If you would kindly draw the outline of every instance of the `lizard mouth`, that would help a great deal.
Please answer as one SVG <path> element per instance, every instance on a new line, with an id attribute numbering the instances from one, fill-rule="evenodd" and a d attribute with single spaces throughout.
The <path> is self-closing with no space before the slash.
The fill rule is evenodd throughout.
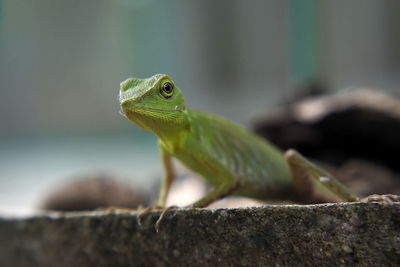
<path id="1" fill-rule="evenodd" d="M 158 108 L 146 107 L 140 106 L 142 107 L 138 107 L 138 109 L 148 110 L 153 111 L 168 112 L 178 112 L 183 111 L 177 107 L 179 106 L 177 106 L 173 109 L 166 109 Z"/>
<path id="2" fill-rule="evenodd" d="M 118 113 L 126 118 L 128 118 L 126 114 L 124 113 L 122 109 L 121 108 L 118 112 Z"/>
<path id="3" fill-rule="evenodd" d="M 140 105 L 135 105 L 128 108 L 127 111 L 135 112 L 136 111 L 142 111 L 140 110 L 146 111 L 165 112 L 181 112 L 185 109 L 180 108 L 177 106 L 175 106 L 175 108 L 168 109 L 158 108 L 148 107 Z M 122 115 L 126 117 L 126 115 L 124 111 L 124 109 L 121 104 L 120 114 L 121 112 L 122 114 Z M 125 110 L 126 112 L 126 109 Z"/>
<path id="4" fill-rule="evenodd" d="M 130 120 L 135 118 L 136 116 L 140 114 L 144 115 L 144 114 L 148 113 L 149 114 L 147 116 L 151 115 L 149 113 L 176 113 L 183 112 L 185 108 L 178 108 L 178 106 L 175 107 L 175 109 L 168 109 L 156 108 L 141 106 L 136 106 L 138 105 L 134 106 L 126 107 L 121 106 L 119 113 L 120 114 L 124 117 Z M 137 123 L 141 123 L 137 122 L 135 123 Z"/>

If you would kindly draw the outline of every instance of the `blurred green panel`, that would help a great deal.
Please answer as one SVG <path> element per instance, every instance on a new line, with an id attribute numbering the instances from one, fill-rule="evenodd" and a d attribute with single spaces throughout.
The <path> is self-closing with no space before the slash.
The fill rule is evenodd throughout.
<path id="1" fill-rule="evenodd" d="M 4 1 L 0 0 L 0 31 L 2 27 L 3 15 L 3 11 L 2 13 L 3 9 L 3 2 Z"/>
<path id="2" fill-rule="evenodd" d="M 292 79 L 299 82 L 314 80 L 317 78 L 318 72 L 318 46 L 317 42 L 318 38 L 317 33 L 318 29 L 316 15 L 316 0 L 304 0 L 300 1 L 296 0 L 290 0 L 289 4 L 290 24 L 290 64 L 291 68 L 290 71 Z"/>
<path id="3" fill-rule="evenodd" d="M 170 68 L 174 69 L 173 62 L 171 58 L 171 51 L 175 50 L 171 46 L 172 42 L 170 32 L 172 28 L 174 9 L 174 2 L 162 1 L 145 1 L 139 5 L 132 4 L 130 11 L 130 21 L 125 21 L 124 26 L 127 39 L 133 46 L 131 52 L 126 57 L 130 61 L 133 68 L 133 75 L 141 77 L 146 77 L 158 73 L 170 73 Z"/>

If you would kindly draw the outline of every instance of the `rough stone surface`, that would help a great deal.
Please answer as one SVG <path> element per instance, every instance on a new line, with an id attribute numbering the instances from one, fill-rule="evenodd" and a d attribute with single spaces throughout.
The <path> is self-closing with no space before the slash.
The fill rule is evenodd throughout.
<path id="1" fill-rule="evenodd" d="M 157 233 L 154 226 L 160 212 L 152 212 L 142 217 L 142 226 L 138 225 L 135 212 L 102 212 L 54 214 L 23 219 L 0 218 L 0 266 L 218 266 L 371 266 L 400 266 L 400 204 L 386 205 L 375 203 L 345 203 L 302 206 L 296 205 L 233 209 L 183 209 L 167 211 Z"/>

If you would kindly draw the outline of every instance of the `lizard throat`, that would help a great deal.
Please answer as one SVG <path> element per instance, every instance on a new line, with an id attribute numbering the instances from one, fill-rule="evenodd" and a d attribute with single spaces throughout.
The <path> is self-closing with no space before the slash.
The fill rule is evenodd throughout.
<path id="1" fill-rule="evenodd" d="M 184 113 L 186 111 L 179 109 L 170 109 L 152 108 L 140 106 L 136 106 L 122 112 L 128 119 L 135 123 L 139 126 L 156 134 L 159 138 L 170 137 L 183 129 L 187 128 L 188 122 Z"/>

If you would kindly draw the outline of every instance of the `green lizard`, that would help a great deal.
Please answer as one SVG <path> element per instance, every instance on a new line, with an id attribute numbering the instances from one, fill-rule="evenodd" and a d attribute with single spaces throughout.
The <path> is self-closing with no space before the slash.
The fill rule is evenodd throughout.
<path id="1" fill-rule="evenodd" d="M 175 157 L 188 167 L 203 176 L 210 184 L 214 186 L 213 190 L 192 205 L 192 207 L 205 207 L 211 203 L 230 194 L 235 194 L 262 199 L 282 199 L 305 203 L 313 203 L 333 201 L 354 201 L 359 200 L 336 180 L 324 171 L 311 163 L 294 150 L 289 150 L 284 154 L 272 144 L 241 127 L 225 119 L 208 113 L 186 108 L 182 92 L 175 84 L 170 76 L 163 74 L 158 74 L 146 79 L 130 78 L 121 83 L 119 97 L 122 114 L 146 130 L 150 131 L 157 135 L 165 174 L 157 205 L 161 207 L 165 207 L 167 196 L 175 175 L 170 157 Z"/>

